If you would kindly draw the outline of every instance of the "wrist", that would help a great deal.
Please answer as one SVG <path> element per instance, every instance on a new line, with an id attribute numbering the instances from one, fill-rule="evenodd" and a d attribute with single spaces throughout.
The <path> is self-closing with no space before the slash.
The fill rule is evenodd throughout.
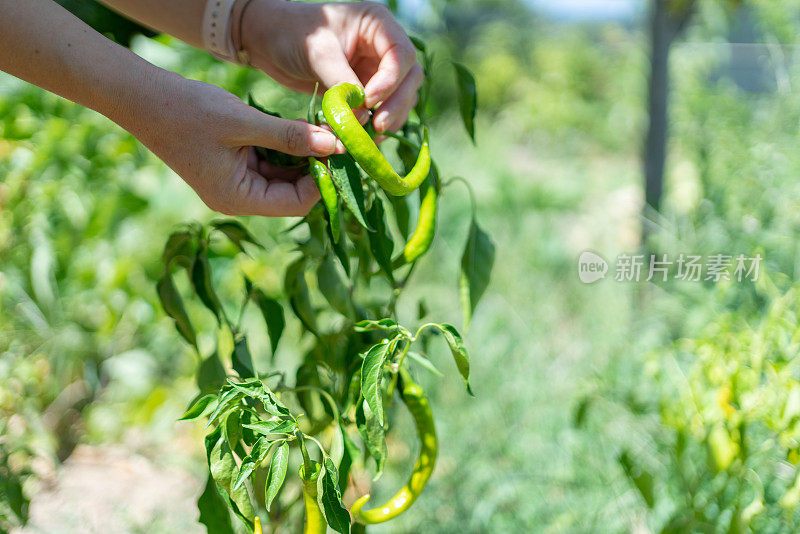
<path id="1" fill-rule="evenodd" d="M 286 34 L 287 29 L 291 28 L 290 20 L 294 11 L 302 7 L 302 3 L 283 0 L 251 0 L 243 11 L 239 30 L 240 40 L 239 46 L 251 58 L 264 55 L 267 51 L 264 44 L 270 36 L 275 37 Z"/>
<path id="2" fill-rule="evenodd" d="M 113 97 L 104 110 L 97 110 L 141 140 L 144 141 L 153 130 L 158 129 L 159 122 L 169 120 L 171 114 L 178 111 L 179 106 L 174 97 L 180 94 L 179 86 L 187 80 L 179 75 L 141 60 L 141 63 L 126 72 L 126 76 L 117 79 L 111 91 Z"/>

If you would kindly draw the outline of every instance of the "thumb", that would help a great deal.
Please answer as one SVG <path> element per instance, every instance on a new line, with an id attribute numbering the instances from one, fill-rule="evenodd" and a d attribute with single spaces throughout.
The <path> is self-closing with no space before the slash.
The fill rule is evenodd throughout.
<path id="1" fill-rule="evenodd" d="M 254 108 L 248 107 L 242 118 L 241 130 L 234 137 L 233 142 L 239 146 L 259 146 L 298 156 L 326 156 L 334 153 L 337 148 L 337 139 L 332 133 L 320 127 L 309 124 L 303 121 L 282 119 L 261 112 Z"/>

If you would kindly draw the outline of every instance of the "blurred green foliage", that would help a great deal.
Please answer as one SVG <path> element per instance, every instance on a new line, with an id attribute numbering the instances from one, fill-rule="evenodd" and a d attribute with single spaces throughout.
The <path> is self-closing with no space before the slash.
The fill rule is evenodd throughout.
<path id="1" fill-rule="evenodd" d="M 728 39 L 742 18 L 715 1 L 703 2 L 673 57 L 673 101 L 665 212 L 645 222 L 658 229 L 649 246 L 660 253 L 763 255 L 762 282 L 624 284 L 607 280 L 585 287 L 574 277 L 575 259 L 582 249 L 594 248 L 608 258 L 637 249 L 641 151 L 647 66 L 646 37 L 639 29 L 611 22 L 577 26 L 538 19 L 513 2 L 468 2 L 422 9 L 411 31 L 426 38 L 438 57 L 459 59 L 477 75 L 479 101 L 476 149 L 458 126 L 451 84 L 433 84 L 434 154 L 440 166 L 464 175 L 478 191 L 479 210 L 498 246 L 494 280 L 469 329 L 475 399 L 463 410 L 461 384 L 423 376 L 434 406 L 460 406 L 435 413 L 442 444 L 439 466 L 423 496 L 397 524 L 374 532 L 614 532 L 644 529 L 655 532 L 795 531 L 798 527 L 797 345 L 799 196 L 800 68 L 783 45 L 798 41 L 797 4 L 789 1 L 750 1 L 749 23 L 763 45 L 760 64 L 773 83 L 763 92 L 744 91 L 731 75 Z M 53 464 L 80 440 L 115 441 L 129 424 L 145 430 L 155 424 L 159 407 L 189 400 L 183 382 L 195 365 L 160 309 L 154 289 L 163 242 L 176 223 L 212 217 L 192 192 L 127 134 L 97 115 L 5 76 L 0 79 L 0 474 L 7 503 L 20 483 L 33 495 L 41 458 Z M 249 70 L 216 62 L 210 56 L 164 38 L 136 38 L 133 49 L 160 65 L 256 99 L 291 117 L 304 116 L 304 101 Z M 419 273 L 420 285 L 407 301 L 423 298 L 434 317 L 460 322 L 447 260 L 464 240 L 455 223 L 444 228 Z M 287 251 L 278 249 L 250 275 L 278 287 Z M 289 222 L 254 220 L 249 224 L 265 244 Z M 23 500 L 0 510 L 0 522 L 26 514 Z M 406 478 L 399 463 L 387 465 L 386 488 Z M 442 212 L 442 220 L 469 217 L 455 201 Z M 301 352 L 286 338 L 279 359 Z"/>

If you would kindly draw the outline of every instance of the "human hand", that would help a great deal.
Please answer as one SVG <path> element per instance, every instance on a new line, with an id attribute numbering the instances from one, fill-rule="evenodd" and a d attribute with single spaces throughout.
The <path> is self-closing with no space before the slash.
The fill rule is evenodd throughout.
<path id="1" fill-rule="evenodd" d="M 186 79 L 161 70 L 154 85 L 160 88 L 142 102 L 132 104 L 125 112 L 125 118 L 115 120 L 132 133 L 190 185 L 211 209 L 229 215 L 304 216 L 318 200 L 320 195 L 311 177 L 292 170 L 274 167 L 260 157 L 253 147 L 260 146 L 299 156 L 326 156 L 344 149 L 332 134 L 322 128 L 302 122 L 275 118 L 248 106 L 232 94 L 210 84 Z"/>
<path id="2" fill-rule="evenodd" d="M 249 53 L 250 63 L 284 85 L 294 90 L 311 93 L 317 81 L 326 89 L 340 82 L 348 82 L 364 86 L 366 95 L 365 106 L 371 108 L 377 106 L 372 120 L 377 132 L 394 131 L 401 127 L 417 101 L 417 93 L 424 76 L 411 41 L 385 6 L 372 1 L 321 3 L 288 2 L 284 0 L 252 0 L 244 12 L 241 31 L 242 46 Z M 362 122 L 367 119 L 366 109 L 359 113 Z"/>

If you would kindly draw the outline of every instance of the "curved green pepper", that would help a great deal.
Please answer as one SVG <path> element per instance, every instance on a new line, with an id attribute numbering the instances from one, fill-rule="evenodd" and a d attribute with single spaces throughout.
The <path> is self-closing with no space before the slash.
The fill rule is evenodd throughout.
<path id="1" fill-rule="evenodd" d="M 304 466 L 300 467 L 299 473 L 302 480 L 303 488 L 303 495 L 305 506 L 306 516 L 303 534 L 325 534 L 327 531 L 327 523 L 317 502 L 317 482 L 322 468 L 318 462 L 311 461 L 312 473 L 306 473 Z"/>
<path id="2" fill-rule="evenodd" d="M 401 397 L 413 418 L 421 446 L 420 452 L 409 481 L 388 501 L 383 505 L 370 510 L 361 510 L 369 498 L 369 494 L 363 496 L 354 502 L 350 512 L 356 520 L 365 524 L 372 524 L 384 522 L 393 519 L 405 511 L 411 506 L 422 491 L 433 472 L 438 452 L 438 443 L 432 414 L 429 403 L 422 388 L 411 379 L 405 369 L 401 368 L 401 381 L 399 382 Z"/>
<path id="3" fill-rule="evenodd" d="M 423 132 L 423 142 L 415 165 L 405 177 L 399 176 L 394 170 L 354 115 L 351 109 L 360 107 L 364 101 L 364 90 L 359 86 L 345 82 L 333 86 L 325 92 L 322 102 L 322 109 L 327 122 L 362 169 L 388 193 L 395 196 L 404 196 L 417 189 L 426 178 L 430 170 L 430 161 L 429 142 L 427 128 Z"/>
<path id="4" fill-rule="evenodd" d="M 340 235 L 340 220 L 338 206 L 338 194 L 329 171 L 326 165 L 313 157 L 308 157 L 310 173 L 316 184 L 320 192 L 324 204 L 328 213 L 331 232 L 334 242 L 338 244 Z"/>
<path id="5" fill-rule="evenodd" d="M 395 260 L 395 264 L 411 263 L 423 255 L 429 249 L 434 237 L 435 232 L 438 197 L 436 189 L 433 185 L 429 185 L 425 191 L 420 194 L 421 200 L 417 225 L 415 229 L 405 245 L 402 255 Z"/>

